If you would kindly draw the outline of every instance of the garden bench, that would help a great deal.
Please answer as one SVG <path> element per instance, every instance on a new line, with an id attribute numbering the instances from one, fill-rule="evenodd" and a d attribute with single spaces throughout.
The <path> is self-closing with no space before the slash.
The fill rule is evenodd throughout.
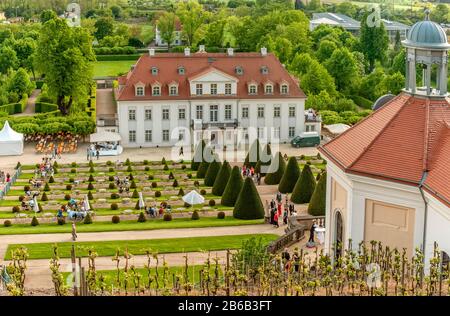
<path id="1" fill-rule="evenodd" d="M 100 193 L 105 193 L 108 191 L 104 188 L 102 188 L 97 191 Z"/>
<path id="2" fill-rule="evenodd" d="M 101 198 L 96 201 L 99 203 L 107 203 L 107 200 L 103 198 Z"/>
<path id="3" fill-rule="evenodd" d="M 28 214 L 22 213 L 17 213 L 16 216 L 16 218 L 27 218 L 28 216 Z"/>
<path id="4" fill-rule="evenodd" d="M 128 209 L 123 211 L 122 212 L 123 215 L 128 215 L 133 214 L 133 210 L 131 210 Z"/>

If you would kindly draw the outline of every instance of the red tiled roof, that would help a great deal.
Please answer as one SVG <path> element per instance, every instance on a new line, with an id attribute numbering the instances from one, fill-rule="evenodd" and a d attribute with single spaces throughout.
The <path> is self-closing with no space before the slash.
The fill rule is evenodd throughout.
<path id="1" fill-rule="evenodd" d="M 418 186 L 421 182 L 423 175 L 427 172 L 423 187 L 450 206 L 450 104 L 448 99 L 431 99 L 411 96 L 406 93 L 402 93 L 368 117 L 330 142 L 320 147 L 319 150 L 346 172 L 358 174 Z"/>
<path id="2" fill-rule="evenodd" d="M 144 55 L 140 58 L 132 71 L 119 79 L 123 87 L 120 91 L 117 101 L 142 100 L 184 100 L 192 98 L 212 98 L 208 95 L 196 96 L 190 96 L 189 78 L 215 69 L 238 79 L 237 95 L 228 96 L 222 95 L 212 96 L 216 99 L 225 98 L 258 99 L 265 98 L 273 99 L 306 98 L 298 83 L 287 71 L 273 54 L 268 54 L 264 56 L 259 53 L 236 53 L 232 56 L 222 53 L 213 53 L 193 54 L 186 56 L 182 53 L 161 53 L 154 56 Z M 267 79 L 275 83 L 274 93 L 270 95 L 264 95 L 264 89 L 258 89 L 258 94 L 249 96 L 246 82 L 256 81 L 261 88 Z M 161 96 L 157 97 L 152 96 L 150 86 L 156 81 L 160 82 L 162 86 Z M 136 97 L 134 86 L 139 81 L 146 85 L 145 96 Z M 169 96 L 168 85 L 173 81 L 177 81 L 179 85 L 178 96 Z M 280 94 L 279 85 L 284 82 L 290 83 L 289 94 Z M 243 74 L 239 75 L 234 72 L 237 66 L 243 67 Z M 266 66 L 269 70 L 268 74 L 261 74 L 261 66 Z M 184 75 L 178 74 L 178 69 L 182 65 L 186 71 Z M 158 67 L 158 75 L 152 75 L 151 67 Z"/>

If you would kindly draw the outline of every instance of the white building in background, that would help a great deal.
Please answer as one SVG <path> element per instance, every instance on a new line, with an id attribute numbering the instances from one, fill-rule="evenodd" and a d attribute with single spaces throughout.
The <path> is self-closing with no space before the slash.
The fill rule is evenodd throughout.
<path id="1" fill-rule="evenodd" d="M 203 138 L 215 145 L 238 145 L 248 142 L 257 137 L 272 142 L 287 142 L 294 137 L 305 132 L 320 131 L 321 125 L 319 117 L 306 116 L 304 107 L 306 98 L 296 79 L 292 77 L 273 54 L 268 54 L 264 48 L 258 53 L 235 53 L 232 48 L 225 53 L 207 53 L 202 46 L 200 51 L 192 55 L 188 47 L 184 53 L 168 53 L 156 54 L 153 49 L 149 49 L 149 54 L 141 57 L 133 68 L 126 76 L 119 78 L 119 88 L 116 94 L 119 124 L 119 129 L 124 147 L 141 147 L 174 146 L 181 141 L 186 144 L 192 144 Z"/>
<path id="2" fill-rule="evenodd" d="M 328 161 L 327 167 L 326 232 L 325 251 L 334 256 L 340 256 L 343 250 L 350 247 L 349 242 L 351 238 L 353 249 L 357 249 L 359 242 L 380 241 L 391 248 L 406 249 L 408 256 L 412 256 L 417 248 L 425 250 L 426 264 L 433 255 L 435 241 L 442 252 L 442 263 L 448 263 L 450 251 L 450 106 L 447 90 L 447 61 L 450 48 L 446 35 L 442 28 L 436 23 L 427 20 L 415 24 L 411 29 L 406 40 L 402 42 L 407 51 L 406 87 L 402 93 L 394 98 L 389 98 L 371 115 L 319 149 Z M 416 67 L 419 63 L 424 66 L 424 87 L 416 87 Z M 436 67 L 436 79 L 432 80 L 432 67 Z M 343 245 L 339 251 L 333 247 L 337 244 Z"/>
<path id="3" fill-rule="evenodd" d="M 183 44 L 182 35 L 182 27 L 181 23 L 177 20 L 175 26 L 174 39 L 171 45 L 172 46 L 179 46 Z M 167 43 L 165 41 L 161 36 L 161 31 L 159 30 L 157 25 L 155 25 L 155 45 L 159 47 L 167 47 Z"/>

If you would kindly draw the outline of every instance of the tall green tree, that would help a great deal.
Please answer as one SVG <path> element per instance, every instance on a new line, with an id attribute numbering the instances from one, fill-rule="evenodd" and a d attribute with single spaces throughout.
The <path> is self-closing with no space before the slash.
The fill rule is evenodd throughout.
<path id="1" fill-rule="evenodd" d="M 82 28 L 73 28 L 68 26 L 65 20 L 59 18 L 47 21 L 42 27 L 36 53 L 36 66 L 45 76 L 47 85 L 51 93 L 56 96 L 58 107 L 63 115 L 67 115 L 75 101 L 85 102 L 92 83 L 93 62 L 95 57 L 92 47 L 92 38 L 88 32 Z"/>
<path id="2" fill-rule="evenodd" d="M 218 196 L 222 196 L 231 174 L 231 167 L 227 161 L 225 160 L 222 165 L 220 170 L 215 180 L 212 190 L 212 194 Z"/>
<path id="3" fill-rule="evenodd" d="M 335 50 L 331 56 L 327 61 L 325 65 L 330 75 L 334 77 L 336 85 L 338 91 L 343 92 L 349 92 L 354 86 L 357 81 L 358 77 L 358 69 L 357 62 L 353 54 L 346 47 L 339 49 Z"/>
<path id="4" fill-rule="evenodd" d="M 292 193 L 292 192 L 297 181 L 300 175 L 300 170 L 297 161 L 296 157 L 290 157 L 284 173 L 282 178 L 281 179 L 279 184 L 278 189 L 281 193 Z"/>
<path id="5" fill-rule="evenodd" d="M 197 0 L 191 0 L 187 1 L 182 1 L 178 2 L 176 10 L 176 14 L 180 20 L 183 27 L 183 33 L 186 39 L 189 46 L 193 44 L 194 35 L 198 28 L 201 26 L 205 19 L 205 12 L 203 9 L 202 5 L 199 4 Z"/>
<path id="6" fill-rule="evenodd" d="M 381 23 L 381 19 L 377 13 L 376 14 L 377 10 L 372 12 L 367 12 L 362 18 L 360 36 L 360 42 L 361 48 L 369 63 L 369 70 L 372 71 L 375 66 L 375 60 L 383 61 L 386 55 L 388 47 L 389 41 L 388 36 L 383 23 Z"/>
<path id="7" fill-rule="evenodd" d="M 293 190 L 291 197 L 291 201 L 298 204 L 309 203 L 315 188 L 316 182 L 313 174 L 309 165 L 310 164 L 306 164 L 303 169 L 301 174 Z"/>
<path id="8" fill-rule="evenodd" d="M 14 49 L 9 46 L 3 46 L 1 47 L 0 48 L 0 73 L 7 74 L 7 72 L 11 69 L 15 69 L 18 67 L 19 63 L 16 52 L 15 53 Z"/>
<path id="9" fill-rule="evenodd" d="M 232 170 L 229 179 L 222 196 L 221 203 L 222 205 L 227 206 L 234 206 L 241 190 L 243 183 L 243 181 L 240 170 L 238 166 L 234 166 Z"/>
<path id="10" fill-rule="evenodd" d="M 114 33 L 114 20 L 110 17 L 102 17 L 97 20 L 94 25 L 96 29 L 95 33 L 94 34 L 98 41 L 99 41 L 106 37 L 107 36 L 112 36 Z"/>
<path id="11" fill-rule="evenodd" d="M 171 12 L 166 12 L 160 16 L 157 23 L 158 28 L 159 32 L 160 30 L 161 38 L 167 43 L 168 49 L 169 52 L 172 44 L 175 39 L 176 24 L 176 20 L 177 18 L 175 14 Z"/>
<path id="12" fill-rule="evenodd" d="M 274 157 L 272 160 L 271 164 L 266 175 L 264 179 L 264 182 L 268 185 L 272 185 L 279 184 L 280 181 L 284 174 L 284 173 L 286 166 L 284 159 L 280 152 L 278 152 Z"/>
<path id="13" fill-rule="evenodd" d="M 247 177 L 243 185 L 236 202 L 233 211 L 233 217 L 235 218 L 248 220 L 255 219 L 259 219 L 264 218 L 264 208 L 260 197 L 253 180 L 251 178 Z"/>
<path id="14" fill-rule="evenodd" d="M 326 205 L 326 182 L 327 176 L 325 171 L 324 173 L 322 173 L 311 198 L 310 202 L 308 206 L 308 212 L 310 215 L 317 216 L 321 216 L 325 215 Z"/>

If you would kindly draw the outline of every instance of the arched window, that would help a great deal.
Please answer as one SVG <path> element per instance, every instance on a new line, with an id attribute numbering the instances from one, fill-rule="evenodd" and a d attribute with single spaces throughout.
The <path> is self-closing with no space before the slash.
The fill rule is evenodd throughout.
<path id="1" fill-rule="evenodd" d="M 341 257 L 343 252 L 343 221 L 341 212 L 338 208 L 335 212 L 335 232 L 334 236 L 335 236 L 334 240 L 335 252 L 335 259 L 337 259 Z"/>
<path id="2" fill-rule="evenodd" d="M 155 86 L 153 86 L 152 89 L 152 95 L 155 96 L 160 96 L 161 94 L 161 89 L 159 85 Z"/>

